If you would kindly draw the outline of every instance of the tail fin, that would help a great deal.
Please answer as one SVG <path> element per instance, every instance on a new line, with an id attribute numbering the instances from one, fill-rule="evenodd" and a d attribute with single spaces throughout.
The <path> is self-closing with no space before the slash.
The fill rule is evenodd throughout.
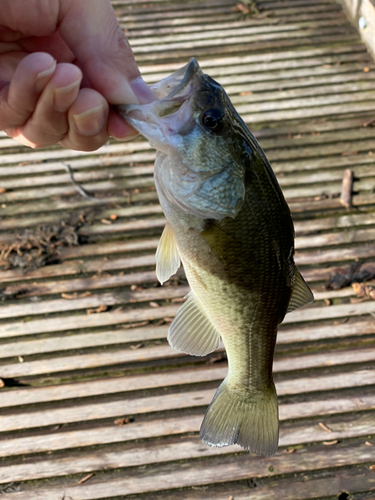
<path id="1" fill-rule="evenodd" d="M 263 456 L 272 456 L 276 453 L 278 446 L 278 408 L 276 391 L 273 383 L 270 389 L 261 394 L 254 395 L 254 398 L 246 401 L 241 400 L 230 388 L 226 378 L 218 389 L 210 405 L 207 410 L 201 426 L 200 437 L 204 442 L 212 446 L 222 447 L 237 443 L 250 452 Z"/>

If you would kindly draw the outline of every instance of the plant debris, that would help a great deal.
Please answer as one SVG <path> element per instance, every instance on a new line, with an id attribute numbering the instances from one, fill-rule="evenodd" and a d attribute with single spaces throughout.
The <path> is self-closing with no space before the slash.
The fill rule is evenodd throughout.
<path id="1" fill-rule="evenodd" d="M 132 422 L 134 420 L 127 417 L 122 417 L 124 418 L 119 418 L 114 421 L 114 424 L 120 426 L 126 425 Z"/>
<path id="2" fill-rule="evenodd" d="M 27 229 L 22 234 L 18 234 L 12 243 L 0 243 L 0 268 L 4 270 L 19 268 L 25 273 L 47 265 L 55 264 L 60 262 L 59 256 L 61 248 L 66 247 L 78 246 L 85 243 L 85 239 L 80 236 L 78 231 L 84 225 L 90 224 L 94 217 L 95 212 L 92 208 L 84 212 L 72 214 L 66 219 L 57 224 L 41 226 L 35 229 Z"/>
<path id="3" fill-rule="evenodd" d="M 108 310 L 108 306 L 104 305 L 100 305 L 98 308 L 88 309 L 87 310 L 87 315 L 96 314 L 96 313 L 100 313 L 104 312 Z"/>
<path id="4" fill-rule="evenodd" d="M 322 422 L 318 422 L 320 423 L 318 424 L 321 428 L 327 432 L 332 432 L 332 430 L 323 423 Z"/>
<path id="5" fill-rule="evenodd" d="M 335 268 L 334 272 L 330 278 L 325 284 L 325 289 L 337 290 L 345 287 L 350 285 L 354 283 L 361 283 L 369 280 L 375 278 L 375 264 L 367 263 L 362 264 L 359 262 L 354 262 L 349 266 L 345 267 L 341 267 Z"/>
<path id="6" fill-rule="evenodd" d="M 82 484 L 90 479 L 96 474 L 93 473 L 91 473 L 89 474 L 76 483 L 78 485 Z"/>

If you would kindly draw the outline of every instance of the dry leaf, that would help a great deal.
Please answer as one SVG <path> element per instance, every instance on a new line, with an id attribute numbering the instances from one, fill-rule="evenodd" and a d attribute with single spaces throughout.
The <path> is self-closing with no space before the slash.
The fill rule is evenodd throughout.
<path id="1" fill-rule="evenodd" d="M 356 155 L 358 154 L 358 151 L 349 151 L 341 153 L 341 156 L 345 156 Z"/>
<path id="2" fill-rule="evenodd" d="M 121 426 L 128 424 L 130 421 L 130 419 L 128 418 L 119 418 L 114 421 L 115 426 L 116 425 Z"/>
<path id="3" fill-rule="evenodd" d="M 141 343 L 136 345 L 132 345 L 131 344 L 130 349 L 135 350 L 139 349 L 139 348 L 143 347 L 143 344 Z"/>
<path id="4" fill-rule="evenodd" d="M 338 443 L 338 440 L 334 440 L 330 441 L 323 441 L 323 445 L 328 445 L 326 446 L 334 445 Z"/>
<path id="5" fill-rule="evenodd" d="M 74 294 L 61 293 L 61 297 L 65 299 L 71 300 L 72 299 L 76 299 L 77 297 L 77 292 L 72 293 Z"/>
<path id="6" fill-rule="evenodd" d="M 174 298 L 170 301 L 173 303 L 180 303 L 185 302 L 185 298 L 183 297 L 177 297 L 179 298 Z"/>
<path id="7" fill-rule="evenodd" d="M 160 305 L 158 303 L 154 302 L 150 302 L 149 304 L 151 307 L 156 308 L 160 307 Z"/>
<path id="8" fill-rule="evenodd" d="M 242 91 L 244 92 L 240 92 L 239 96 L 240 94 L 240 96 L 251 95 L 254 93 L 250 91 Z"/>
<path id="9" fill-rule="evenodd" d="M 370 446 L 374 446 L 374 444 L 368 441 L 367 442 L 366 440 L 365 445 Z"/>
<path id="10" fill-rule="evenodd" d="M 293 448 L 288 448 L 284 450 L 284 453 L 289 454 L 291 454 L 295 452 L 295 449 Z"/>
<path id="11" fill-rule="evenodd" d="M 327 432 L 332 432 L 332 430 L 323 423 L 322 422 L 318 422 L 320 423 L 318 424 L 321 428 Z"/>
<path id="12" fill-rule="evenodd" d="M 324 301 L 326 305 L 327 306 L 331 306 L 332 302 L 330 299 L 324 299 Z"/>
<path id="13" fill-rule="evenodd" d="M 102 305 L 95 309 L 88 309 L 87 312 L 88 315 L 96 313 L 100 313 L 108 310 L 108 306 L 104 305 Z"/>
<path id="14" fill-rule="evenodd" d="M 79 295 L 80 298 L 84 298 L 92 295 L 93 294 L 89 291 L 87 291 Z"/>
<path id="15" fill-rule="evenodd" d="M 240 12 L 244 14 L 248 14 L 249 12 L 249 8 L 243 4 L 242 3 L 238 3 L 237 5 L 232 8 L 232 11 L 236 12 Z"/>
<path id="16" fill-rule="evenodd" d="M 109 225 L 113 223 L 111 221 L 106 219 L 102 219 L 101 222 L 104 224 L 106 224 Z"/>
<path id="17" fill-rule="evenodd" d="M 22 356 L 18 356 L 18 359 L 20 363 L 23 363 L 24 362 L 24 358 Z"/>

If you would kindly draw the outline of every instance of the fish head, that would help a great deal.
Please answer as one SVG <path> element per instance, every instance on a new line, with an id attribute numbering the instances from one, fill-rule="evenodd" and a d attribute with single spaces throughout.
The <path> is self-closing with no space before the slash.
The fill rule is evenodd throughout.
<path id="1" fill-rule="evenodd" d="M 244 177 L 244 156 L 251 154 L 242 135 L 238 133 L 239 121 L 243 124 L 230 102 L 223 88 L 209 76 L 203 73 L 196 60 L 192 58 L 188 64 L 171 75 L 150 87 L 155 95 L 155 101 L 147 104 L 134 104 L 119 106 L 119 113 L 127 122 L 148 139 L 150 143 L 158 152 L 157 160 L 155 164 L 155 181 L 159 197 L 163 197 L 187 213 L 205 219 L 215 219 L 220 220 L 226 217 L 235 217 L 242 206 L 245 194 Z"/>

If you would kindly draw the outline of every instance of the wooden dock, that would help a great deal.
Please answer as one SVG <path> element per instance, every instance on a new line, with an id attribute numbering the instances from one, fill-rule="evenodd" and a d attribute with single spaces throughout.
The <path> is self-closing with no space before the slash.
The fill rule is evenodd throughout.
<path id="1" fill-rule="evenodd" d="M 204 70 L 225 87 L 233 102 L 258 139 L 274 169 L 294 217 L 296 233 L 296 263 L 316 295 L 315 304 L 289 314 L 280 328 L 274 368 L 280 407 L 280 449 L 274 458 L 262 458 L 247 454 L 238 447 L 211 448 L 201 443 L 197 434 L 206 408 L 228 367 L 223 349 L 201 359 L 173 352 L 166 340 L 168 327 L 188 289 L 182 271 L 161 288 L 155 278 L 155 250 L 165 221 L 157 200 L 152 178 L 154 153 L 142 137 L 129 143 L 110 142 L 96 152 L 76 152 L 57 148 L 30 150 L 1 134 L 0 139 L 0 358 L 0 456 L 0 498 L 6 500 L 115 500 L 126 498 L 157 500 L 301 500 L 306 499 L 373 500 L 375 496 L 375 292 L 370 281 L 353 288 L 350 282 L 375 276 L 375 64 L 339 4 L 334 0 L 256 0 L 259 12 L 252 16 L 237 0 L 118 0 L 112 1 L 147 83 L 158 81 L 196 56 Z M 64 166 L 70 164 L 77 182 L 101 203 L 83 198 L 74 187 Z M 342 193 L 343 179 L 350 180 Z"/>

